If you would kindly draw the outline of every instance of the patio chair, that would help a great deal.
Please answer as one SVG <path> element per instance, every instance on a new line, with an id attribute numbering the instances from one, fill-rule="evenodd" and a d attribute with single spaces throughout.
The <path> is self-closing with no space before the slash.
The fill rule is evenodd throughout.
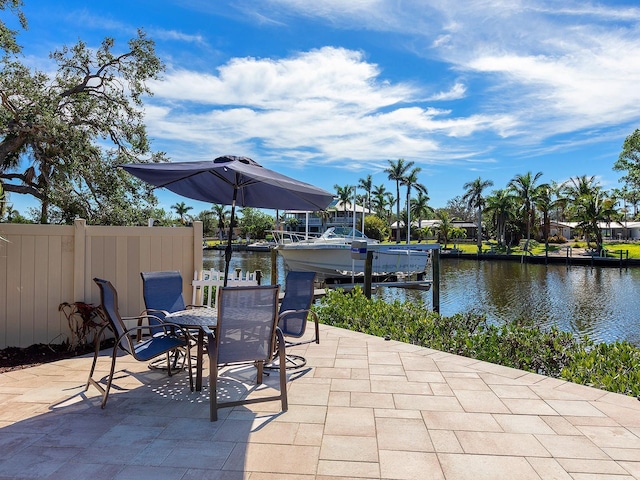
<path id="1" fill-rule="evenodd" d="M 319 343 L 319 324 L 317 314 L 310 309 L 314 299 L 314 290 L 315 272 L 291 271 L 286 275 L 284 296 L 280 305 L 278 326 L 282 331 L 286 341 L 286 348 L 310 343 Z M 286 360 L 287 368 L 292 369 L 303 368 L 306 364 L 306 359 L 302 356 L 288 353 Z M 290 338 L 299 339 L 304 336 L 310 314 L 313 319 L 315 328 L 314 337 L 303 341 L 299 340 L 289 340 Z M 269 369 L 279 368 L 276 362 L 268 365 Z"/>
<path id="2" fill-rule="evenodd" d="M 134 338 L 140 330 L 153 328 L 148 325 L 142 325 L 131 328 L 127 328 L 119 312 L 117 291 L 109 281 L 97 278 L 93 279 L 100 289 L 101 307 L 105 315 L 107 322 L 99 332 L 96 338 L 100 338 L 107 327 L 112 331 L 115 337 L 112 355 L 111 367 L 105 388 L 101 385 L 99 380 L 95 380 L 93 376 L 99 354 L 100 342 L 96 340 L 96 348 L 85 391 L 93 384 L 102 394 L 101 408 L 105 407 L 114 375 L 116 362 L 119 350 L 131 355 L 138 361 L 147 362 L 162 355 L 166 355 L 168 375 L 172 375 L 170 354 L 178 349 L 185 349 L 185 356 L 187 357 L 190 386 L 193 391 L 193 382 L 191 366 L 190 344 L 187 332 L 179 326 L 174 324 L 161 322 L 156 316 L 155 321 L 156 329 L 162 331 L 149 336 L 146 340 L 139 342 L 134 342 Z"/>
<path id="3" fill-rule="evenodd" d="M 210 421 L 217 421 L 217 410 L 221 408 L 261 402 L 280 400 L 283 412 L 287 410 L 286 370 L 284 366 L 285 352 L 284 336 L 277 326 L 278 318 L 277 314 L 279 286 L 267 286 L 221 287 L 218 299 L 218 315 L 215 333 L 208 329 L 210 382 Z M 253 364 L 257 367 L 257 384 L 262 384 L 264 363 L 272 361 L 275 351 L 281 359 L 279 395 L 257 397 L 239 400 L 220 402 L 217 398 L 217 385 L 220 367 L 224 365 Z"/>
<path id="4" fill-rule="evenodd" d="M 162 271 L 142 272 L 140 273 L 143 283 L 143 297 L 145 305 L 145 309 L 141 312 L 138 322 L 138 326 L 141 326 L 144 318 L 148 318 L 148 323 L 152 328 L 148 329 L 151 335 L 164 332 L 163 328 L 156 328 L 158 325 L 163 323 L 165 318 L 168 314 L 187 309 L 193 308 L 193 305 L 185 305 L 183 294 L 183 281 L 180 271 L 173 271 Z M 152 368 L 164 368 L 161 361 L 156 361 L 148 365 Z M 180 357 L 179 353 L 173 357 L 174 361 L 174 368 L 176 368 Z M 142 330 L 138 330 L 137 341 L 141 341 Z"/>
<path id="5" fill-rule="evenodd" d="M 143 296 L 145 305 L 145 309 L 141 314 L 151 314 L 154 316 L 149 318 L 150 325 L 159 325 L 167 314 L 193 307 L 185 305 L 183 294 L 183 281 L 180 271 L 156 271 L 152 272 L 141 272 L 141 276 L 143 283 Z M 159 323 L 157 319 L 161 319 Z"/>

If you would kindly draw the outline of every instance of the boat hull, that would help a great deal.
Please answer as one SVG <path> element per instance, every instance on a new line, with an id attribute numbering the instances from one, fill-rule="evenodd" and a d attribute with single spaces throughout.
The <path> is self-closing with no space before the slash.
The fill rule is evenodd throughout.
<path id="1" fill-rule="evenodd" d="M 365 260 L 352 260 L 350 245 L 315 245 L 311 244 L 299 245 L 281 245 L 277 247 L 278 253 L 283 256 L 285 262 L 290 270 L 316 272 L 319 276 L 330 277 L 350 276 L 354 274 L 364 274 Z M 377 248 L 368 247 L 373 253 L 372 275 L 380 275 L 402 273 L 408 274 L 424 272 L 427 266 L 429 255 L 426 251 L 396 248 Z"/>

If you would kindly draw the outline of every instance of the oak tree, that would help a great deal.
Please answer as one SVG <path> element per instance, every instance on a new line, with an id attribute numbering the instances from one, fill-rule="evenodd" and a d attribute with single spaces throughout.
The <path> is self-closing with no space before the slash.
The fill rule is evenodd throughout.
<path id="1" fill-rule="evenodd" d="M 158 79 L 164 67 L 155 53 L 154 42 L 141 30 L 123 49 L 109 36 L 95 49 L 80 41 L 72 47 L 65 46 L 49 55 L 57 67 L 54 75 L 26 67 L 4 39 L 7 31 L 0 28 L 0 36 L 5 50 L 0 77 L 0 180 L 6 192 L 31 195 L 41 202 L 40 222 L 68 223 L 78 216 L 85 218 L 91 223 L 116 224 L 143 223 L 156 201 L 151 189 L 116 166 L 121 163 L 164 160 L 164 154 L 151 152 L 143 119 L 143 97 L 153 95 L 146 83 L 151 79 Z"/>

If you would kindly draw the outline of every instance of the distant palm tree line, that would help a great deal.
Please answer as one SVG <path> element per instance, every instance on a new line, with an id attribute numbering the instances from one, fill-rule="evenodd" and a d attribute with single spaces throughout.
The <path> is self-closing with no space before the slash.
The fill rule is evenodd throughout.
<path id="1" fill-rule="evenodd" d="M 505 246 L 525 239 L 524 249 L 528 249 L 533 236 L 548 242 L 551 220 L 577 222 L 576 230 L 588 241 L 594 242 L 597 249 L 602 248 L 603 240 L 599 223 L 635 219 L 638 215 L 639 194 L 626 188 L 607 191 L 596 181 L 595 176 L 576 176 L 565 182 L 542 183 L 542 172 L 515 175 L 504 188 L 486 192 L 494 183 L 479 177 L 464 184 L 464 195 L 453 203 L 463 203 L 467 208 L 467 218 L 460 218 L 453 209 L 448 207 L 435 209 L 428 205 L 429 199 L 427 188 L 417 180 L 420 167 L 414 167 L 414 162 L 400 159 L 396 161 L 390 160 L 385 172 L 396 185 L 395 195 L 383 185 L 375 186 L 371 180 L 371 175 L 359 180 L 358 187 L 366 193 L 356 197 L 356 201 L 368 207 L 371 212 L 389 224 L 398 223 L 395 240 L 400 243 L 402 234 L 406 242 L 410 238 L 420 238 L 436 233 L 446 242 L 451 236 L 455 236 L 453 220 L 472 221 L 478 226 L 477 243 L 480 252 L 482 247 L 483 223 L 487 228 L 489 237 L 495 239 L 500 246 Z M 348 206 L 353 199 L 354 187 L 334 185 L 338 198 Z M 421 221 L 434 218 L 440 221 L 434 232 L 417 229 L 412 235 L 411 226 L 421 225 Z M 405 205 L 401 214 L 401 187 L 405 188 Z M 414 199 L 411 195 L 412 191 L 418 193 Z M 628 208 L 633 207 L 631 216 Z"/>

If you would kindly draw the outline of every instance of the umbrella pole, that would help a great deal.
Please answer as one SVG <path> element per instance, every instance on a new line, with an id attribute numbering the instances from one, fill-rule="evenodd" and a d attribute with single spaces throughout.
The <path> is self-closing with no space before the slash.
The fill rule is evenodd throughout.
<path id="1" fill-rule="evenodd" d="M 229 266 L 232 254 L 232 236 L 234 227 L 235 211 L 236 202 L 237 194 L 237 188 L 234 188 L 234 192 L 233 196 L 231 212 L 230 227 L 228 238 L 227 246 L 225 250 L 225 266 L 223 286 L 226 287 L 228 279 Z"/>

